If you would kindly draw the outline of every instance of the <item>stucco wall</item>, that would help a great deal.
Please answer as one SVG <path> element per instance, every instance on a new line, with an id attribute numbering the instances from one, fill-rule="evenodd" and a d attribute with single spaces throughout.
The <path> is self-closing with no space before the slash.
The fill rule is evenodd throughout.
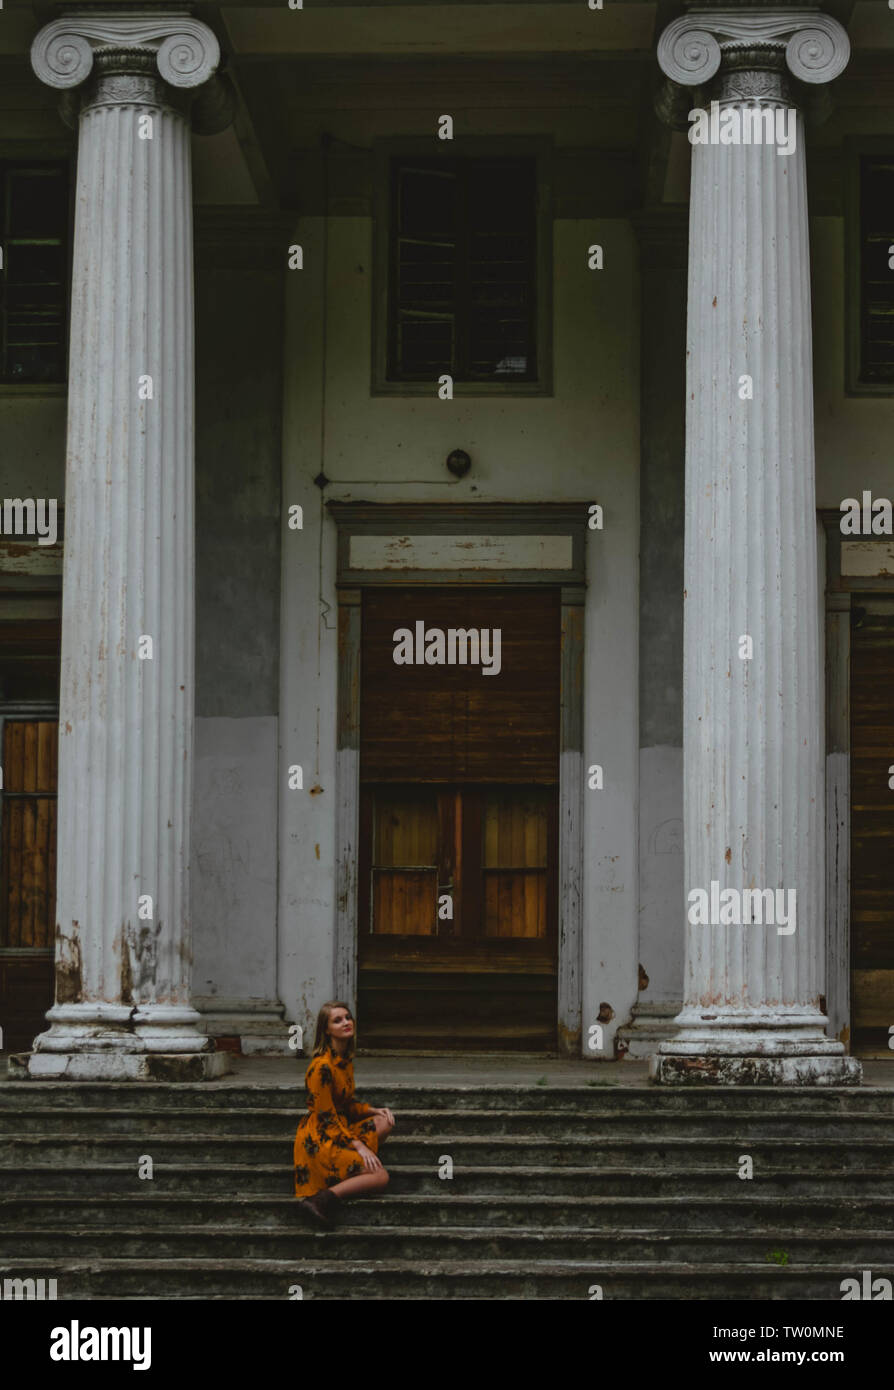
<path id="1" fill-rule="evenodd" d="M 196 711 L 192 893 L 195 993 L 205 996 L 269 1000 L 276 999 L 276 813 L 279 650 L 280 511 L 283 259 L 276 235 L 259 220 L 205 216 L 196 237 Z"/>
<path id="2" fill-rule="evenodd" d="M 894 497 L 894 471 L 891 442 L 894 431 L 894 397 L 848 396 L 844 390 L 846 349 L 844 218 L 820 217 L 811 219 L 811 256 L 812 260 L 815 427 L 816 447 L 817 507 L 838 508 L 844 497 L 859 496 L 863 488 L 871 489 L 875 496 Z"/>
<path id="3" fill-rule="evenodd" d="M 584 1023 L 595 1022 L 602 1004 L 613 1014 L 605 1035 L 608 1053 L 615 1027 L 626 1019 L 636 994 L 637 563 L 639 451 L 639 322 L 635 240 L 627 222 L 600 223 L 608 273 L 587 270 L 586 247 L 594 237 L 592 220 L 559 220 L 554 227 L 554 397 L 545 398 L 465 398 L 383 398 L 370 396 L 371 220 L 349 217 L 329 219 L 327 258 L 329 272 L 324 334 L 321 276 L 324 228 L 321 219 L 301 219 L 294 236 L 304 247 L 304 269 L 288 279 L 283 501 L 304 506 L 304 531 L 283 534 L 282 721 L 281 765 L 300 761 L 304 769 L 304 791 L 288 792 L 281 775 L 280 988 L 289 1015 L 304 1024 L 333 984 L 334 711 L 336 694 L 335 529 L 311 480 L 322 467 L 331 482 L 325 498 L 389 501 L 560 500 L 599 501 L 605 509 L 604 531 L 588 533 L 588 570 L 585 762 L 604 766 L 605 788 L 585 793 L 585 854 Z M 471 472 L 460 483 L 452 479 L 443 462 L 452 448 L 465 448 L 474 460 Z"/>

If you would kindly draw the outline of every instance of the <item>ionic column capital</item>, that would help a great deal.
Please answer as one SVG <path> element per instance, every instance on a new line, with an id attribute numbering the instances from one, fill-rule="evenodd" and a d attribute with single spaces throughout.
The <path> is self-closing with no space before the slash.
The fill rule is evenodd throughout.
<path id="1" fill-rule="evenodd" d="M 233 117 L 234 101 L 230 83 L 216 74 L 221 58 L 218 41 L 210 27 L 186 13 L 173 10 L 131 13 L 91 11 L 73 12 L 46 25 L 37 35 L 31 47 L 32 68 L 41 81 L 63 93 L 63 116 L 70 124 L 77 108 L 95 104 L 165 104 L 184 112 L 191 104 L 194 126 L 201 134 L 223 129 Z"/>
<path id="2" fill-rule="evenodd" d="M 185 13 L 169 12 L 121 13 L 73 12 L 45 26 L 35 37 L 31 50 L 32 67 L 41 81 L 53 87 L 64 89 L 81 85 L 92 72 L 96 51 L 113 50 L 133 53 L 136 58 L 150 52 L 161 78 L 175 88 L 195 88 L 208 81 L 217 69 L 220 59 L 219 43 L 208 26 Z"/>
<path id="3" fill-rule="evenodd" d="M 782 68 L 783 64 L 794 78 L 814 86 L 831 82 L 843 72 L 851 55 L 848 35 L 842 25 L 830 16 L 811 8 L 739 8 L 693 9 L 671 23 L 661 34 L 657 49 L 658 63 L 670 81 L 685 87 L 703 87 L 724 68 Z"/>

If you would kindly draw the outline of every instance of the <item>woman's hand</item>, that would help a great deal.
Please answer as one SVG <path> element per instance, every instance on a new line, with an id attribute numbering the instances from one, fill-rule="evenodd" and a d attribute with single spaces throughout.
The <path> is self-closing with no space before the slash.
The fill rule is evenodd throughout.
<path id="1" fill-rule="evenodd" d="M 372 1108 L 372 1115 L 382 1115 L 392 1128 L 395 1124 L 394 1116 L 390 1109 L 386 1107 L 380 1108 Z"/>
<path id="2" fill-rule="evenodd" d="M 371 1173 L 375 1172 L 381 1169 L 383 1165 L 377 1156 L 360 1140 L 355 1140 L 353 1145 L 363 1161 L 365 1171 Z"/>

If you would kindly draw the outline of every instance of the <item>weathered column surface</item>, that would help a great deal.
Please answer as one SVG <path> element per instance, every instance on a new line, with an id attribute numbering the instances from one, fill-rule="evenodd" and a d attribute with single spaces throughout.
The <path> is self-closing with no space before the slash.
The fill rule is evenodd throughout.
<path id="1" fill-rule="evenodd" d="M 803 108 L 812 84 L 828 83 L 844 69 L 850 53 L 840 24 L 810 7 L 789 10 L 746 6 L 692 10 L 665 29 L 658 48 L 659 65 L 686 101 L 676 111 L 692 142 L 687 344 L 684 605 L 684 755 L 686 934 L 685 1000 L 676 1037 L 661 1044 L 652 1061 L 652 1077 L 661 1082 L 840 1084 L 859 1082 L 860 1064 L 826 1035 L 823 1009 L 824 889 L 823 708 L 815 508 L 810 282 Z M 700 123 L 688 115 L 690 108 L 706 112 Z"/>
<path id="2" fill-rule="evenodd" d="M 200 1079 L 229 1069 L 196 1026 L 199 1016 L 190 1005 L 189 859 L 194 688 L 194 358 L 190 107 L 219 106 L 218 47 L 212 31 L 172 5 L 170 12 L 73 12 L 43 28 L 32 46 L 32 66 L 43 82 L 66 91 L 67 113 L 79 126 L 69 383 L 59 756 L 56 1001 L 28 1062 L 32 1077 Z"/>

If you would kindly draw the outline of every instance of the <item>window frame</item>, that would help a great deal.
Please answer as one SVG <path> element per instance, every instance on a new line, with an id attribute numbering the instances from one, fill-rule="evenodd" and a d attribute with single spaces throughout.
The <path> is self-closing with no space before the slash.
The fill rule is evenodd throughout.
<path id="1" fill-rule="evenodd" d="M 862 241 L 861 206 L 861 159 L 883 156 L 894 160 L 894 135 L 846 138 L 845 241 L 845 394 L 854 397 L 894 397 L 894 383 L 868 383 L 860 380 L 862 361 L 862 287 L 861 264 Z"/>
<path id="2" fill-rule="evenodd" d="M 373 240 L 375 273 L 373 278 L 372 329 L 373 344 L 371 394 L 375 396 L 422 396 L 437 400 L 437 379 L 426 381 L 388 380 L 391 293 L 392 165 L 398 159 L 442 160 L 531 158 L 534 162 L 536 187 L 535 216 L 536 238 L 534 327 L 538 377 L 532 380 L 454 381 L 453 396 L 552 396 L 552 290 L 553 268 L 552 228 L 553 218 L 552 165 L 553 142 L 551 137 L 459 137 L 443 142 L 434 137 L 391 137 L 374 141 L 374 211 Z"/>

